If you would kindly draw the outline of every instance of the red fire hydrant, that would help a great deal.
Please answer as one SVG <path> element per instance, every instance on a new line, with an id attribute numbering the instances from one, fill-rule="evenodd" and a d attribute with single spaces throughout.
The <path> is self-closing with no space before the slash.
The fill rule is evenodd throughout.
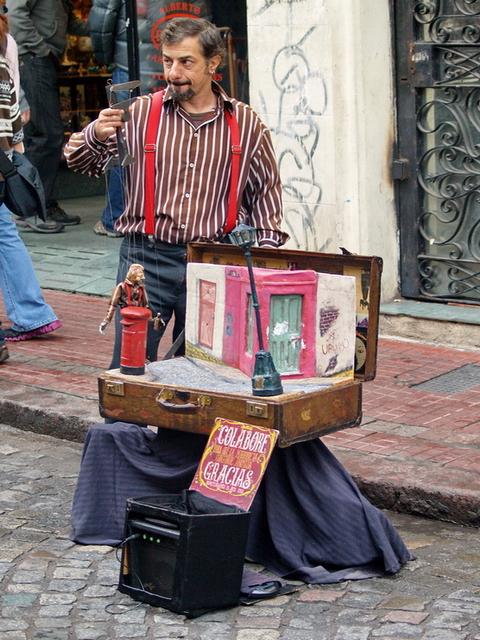
<path id="1" fill-rule="evenodd" d="M 123 325 L 122 334 L 122 343 L 120 359 L 120 373 L 128 375 L 142 375 L 145 371 L 146 347 L 148 324 L 151 318 L 151 311 L 146 307 L 141 307 L 127 306 L 120 309 L 120 313 L 122 317 L 121 324 Z"/>

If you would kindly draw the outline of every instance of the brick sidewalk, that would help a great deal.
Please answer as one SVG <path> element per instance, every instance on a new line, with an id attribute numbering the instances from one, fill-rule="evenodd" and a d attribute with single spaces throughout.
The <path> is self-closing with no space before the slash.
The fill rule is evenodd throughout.
<path id="1" fill-rule="evenodd" d="M 63 325 L 60 329 L 37 339 L 20 342 L 8 342 L 10 358 L 0 371 L 0 376 L 5 379 L 60 391 L 70 391 L 90 396 L 96 395 L 97 391 L 96 377 L 100 371 L 108 367 L 113 341 L 113 332 L 112 328 L 105 336 L 99 335 L 98 326 L 107 308 L 107 301 L 104 299 L 59 292 L 44 291 L 46 301 L 52 306 Z M 4 321 L 5 315 L 2 307 L 1 314 L 3 326 L 9 326 L 8 320 Z"/>
<path id="2" fill-rule="evenodd" d="M 445 384 L 443 393 L 424 391 L 414 386 L 452 371 L 457 371 L 466 365 L 480 365 L 480 353 L 406 342 L 380 339 L 377 375 L 376 379 L 364 385 L 363 410 L 364 414 L 363 427 L 335 433 L 324 438 L 325 442 L 331 446 L 379 454 L 383 456 L 397 456 L 440 463 L 445 466 L 480 473 L 480 378 L 478 385 L 458 393 L 451 393 L 449 386 Z M 382 423 L 386 424 L 387 433 L 381 433 Z M 374 419 L 373 428 L 369 428 L 369 419 Z"/>
<path id="3" fill-rule="evenodd" d="M 422 495 L 419 505 L 409 507 L 411 513 L 416 509 L 440 518 L 442 510 L 456 509 L 461 495 L 461 514 L 456 520 L 479 526 L 480 519 L 480 352 L 451 349 L 401 341 L 380 339 L 376 379 L 363 385 L 363 421 L 361 427 L 338 432 L 324 437 L 324 441 L 336 454 L 370 497 L 377 491 L 376 502 L 381 506 L 400 509 L 399 501 L 406 501 L 406 492 L 415 485 L 415 501 Z M 85 398 L 95 410 L 98 398 L 97 376 L 108 367 L 112 350 L 114 328 L 109 325 L 106 336 L 98 333 L 98 326 L 105 314 L 108 303 L 107 299 L 55 291 L 44 291 L 46 299 L 52 306 L 63 323 L 62 328 L 39 339 L 9 344 L 11 358 L 0 369 L 0 385 L 10 393 L 16 389 L 30 388 L 30 393 L 22 393 L 22 402 L 27 403 L 41 393 L 47 394 L 44 404 L 48 402 L 48 392 L 59 392 L 68 408 L 68 398 Z M 459 379 L 435 385 L 437 377 L 450 372 Z M 160 350 L 160 358 L 170 346 L 169 335 Z M 0 319 L 5 320 L 4 310 L 0 306 Z"/>
<path id="4" fill-rule="evenodd" d="M 11 357 L 0 370 L 0 378 L 59 391 L 71 392 L 97 398 L 97 376 L 108 368 L 112 354 L 114 334 L 113 324 L 108 326 L 105 335 L 100 334 L 98 328 L 108 308 L 108 299 L 54 291 L 44 291 L 45 300 L 50 304 L 61 321 L 63 326 L 56 331 L 45 335 L 41 338 L 20 342 L 7 342 Z M 9 326 L 3 306 L 0 306 L 0 317 L 5 328 Z M 164 353 L 168 348 L 166 339 L 159 353 Z"/>

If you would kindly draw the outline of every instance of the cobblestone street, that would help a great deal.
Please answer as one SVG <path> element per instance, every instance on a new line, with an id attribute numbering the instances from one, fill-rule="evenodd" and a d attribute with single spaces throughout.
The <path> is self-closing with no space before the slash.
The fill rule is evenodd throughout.
<path id="1" fill-rule="evenodd" d="M 123 638 L 210 640 L 358 640 L 417 638 L 423 640 L 480 640 L 480 538 L 476 529 L 395 513 L 388 514 L 417 559 L 389 578 L 345 582 L 339 585 L 300 585 L 296 593 L 256 604 L 210 613 L 192 620 L 165 610 L 138 603 L 116 591 L 120 563 L 113 548 L 76 545 L 68 540 L 70 504 L 81 457 L 81 444 L 18 430 L 4 425 L 0 427 L 0 471 L 2 478 L 0 493 L 0 555 L 1 597 L 0 637 L 4 640 L 100 640 Z"/>

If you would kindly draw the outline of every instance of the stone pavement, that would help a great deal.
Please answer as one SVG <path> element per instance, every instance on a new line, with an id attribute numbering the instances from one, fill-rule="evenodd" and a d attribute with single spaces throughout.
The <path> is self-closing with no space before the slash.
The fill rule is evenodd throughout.
<path id="1" fill-rule="evenodd" d="M 69 215 L 80 215 L 81 224 L 67 227 L 61 234 L 40 234 L 24 228 L 18 230 L 28 250 L 36 271 L 37 276 L 42 288 L 68 291 L 92 295 L 109 296 L 116 283 L 116 275 L 119 249 L 122 239 L 97 235 L 93 233 L 94 224 L 99 220 L 105 204 L 105 196 L 91 196 L 82 198 L 74 198 L 59 202 Z"/>
<path id="2" fill-rule="evenodd" d="M 68 540 L 70 506 L 81 457 L 81 444 L 0 425 L 0 470 L 2 477 L 0 493 L 0 637 L 4 640 L 104 640 L 121 639 L 170 640 L 175 637 L 191 640 L 396 640 L 413 638 L 421 640 L 480 640 L 480 539 L 476 529 L 395 513 L 388 514 L 416 558 L 394 576 L 330 585 L 307 585 L 299 583 L 296 593 L 249 606 L 240 606 L 213 612 L 192 620 L 181 615 L 137 602 L 117 591 L 119 566 L 115 550 L 109 547 L 77 545 Z M 258 571 L 264 569 L 256 565 L 247 565 Z"/>

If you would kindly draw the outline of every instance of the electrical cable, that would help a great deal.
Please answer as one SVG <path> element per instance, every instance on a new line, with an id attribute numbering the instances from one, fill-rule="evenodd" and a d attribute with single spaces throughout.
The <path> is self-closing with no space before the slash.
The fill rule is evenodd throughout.
<path id="1" fill-rule="evenodd" d="M 131 571 L 130 567 L 122 562 L 122 557 L 118 555 L 121 550 L 123 556 L 123 549 L 126 544 L 132 540 L 139 538 L 142 535 L 138 533 L 130 536 L 123 540 L 118 546 L 115 551 L 115 556 L 120 565 L 122 570 L 127 569 L 132 572 L 133 577 L 137 580 L 140 585 L 140 588 L 130 587 L 140 593 L 144 592 L 143 584 L 139 576 L 133 571 Z M 137 608 L 146 602 L 144 599 L 143 601 L 128 603 L 109 603 L 104 607 L 104 611 L 112 615 L 120 615 L 129 612 L 134 609 Z M 122 610 L 113 610 L 114 607 L 122 607 Z"/>

